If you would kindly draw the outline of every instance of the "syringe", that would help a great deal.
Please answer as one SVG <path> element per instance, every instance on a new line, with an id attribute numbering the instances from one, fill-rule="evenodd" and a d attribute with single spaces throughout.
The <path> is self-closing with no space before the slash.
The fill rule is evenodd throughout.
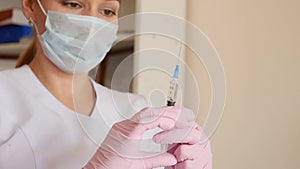
<path id="1" fill-rule="evenodd" d="M 180 49 L 178 59 L 178 64 L 176 66 L 171 80 L 170 83 L 169 91 L 167 101 L 167 106 L 175 106 L 176 101 L 176 97 L 178 85 L 179 68 L 179 58 L 181 53 L 182 45 L 180 45 Z M 162 152 L 166 152 L 168 149 L 168 144 L 162 144 L 161 147 Z"/>
<path id="2" fill-rule="evenodd" d="M 170 82 L 169 93 L 168 92 L 167 106 L 174 106 L 176 102 L 176 97 L 178 85 L 178 81 L 179 69 L 179 65 L 177 64 L 174 71 L 172 78 Z"/>
<path id="3" fill-rule="evenodd" d="M 167 106 L 175 106 L 176 101 L 176 97 L 178 85 L 179 66 L 178 63 L 176 66 L 171 80 L 170 83 L 169 91 L 167 101 Z M 168 144 L 162 144 L 161 147 L 162 152 L 166 152 L 168 149 Z"/>

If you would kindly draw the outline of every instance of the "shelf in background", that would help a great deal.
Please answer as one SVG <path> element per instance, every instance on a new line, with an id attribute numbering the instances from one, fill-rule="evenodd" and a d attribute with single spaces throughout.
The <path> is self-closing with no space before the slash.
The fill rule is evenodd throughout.
<path id="1" fill-rule="evenodd" d="M 4 58 L 2 57 L 9 58 L 15 58 L 19 56 L 21 52 L 27 48 L 32 41 L 34 39 L 30 38 L 24 38 L 26 39 L 22 39 L 20 42 L 10 43 L 0 43 L 0 58 Z"/>

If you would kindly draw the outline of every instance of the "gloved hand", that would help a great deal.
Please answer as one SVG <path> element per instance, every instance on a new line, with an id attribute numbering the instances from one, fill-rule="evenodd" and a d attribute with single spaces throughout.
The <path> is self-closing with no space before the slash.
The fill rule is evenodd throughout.
<path id="1" fill-rule="evenodd" d="M 139 151 L 141 139 L 143 138 L 143 134 L 148 130 L 158 127 L 164 130 L 169 130 L 171 131 L 174 126 L 180 126 L 183 128 L 187 128 L 193 124 L 194 119 L 194 115 L 191 111 L 186 114 L 182 114 L 179 108 L 175 107 L 164 107 L 162 108 L 147 108 L 138 113 L 130 119 L 115 124 L 112 128 L 108 134 L 106 138 L 98 150 L 89 162 L 83 169 L 118 169 L 122 168 L 129 169 L 148 169 L 157 167 L 170 166 L 175 165 L 177 161 L 174 155 L 169 153 L 148 153 Z"/>
<path id="2" fill-rule="evenodd" d="M 192 126 L 180 126 L 176 125 L 172 130 L 167 131 L 163 131 L 157 134 L 153 138 L 154 142 L 162 144 L 169 144 L 168 151 L 166 152 L 173 154 L 177 160 L 177 164 L 173 166 L 166 167 L 165 169 L 212 169 L 212 155 L 211 151 L 210 142 L 203 132 L 200 126 L 194 121 Z M 182 107 L 181 114 L 187 114 L 190 110 L 183 108 Z"/>

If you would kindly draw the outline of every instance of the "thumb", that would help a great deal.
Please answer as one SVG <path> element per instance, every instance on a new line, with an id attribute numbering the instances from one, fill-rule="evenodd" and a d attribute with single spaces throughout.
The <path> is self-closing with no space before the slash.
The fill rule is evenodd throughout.
<path id="1" fill-rule="evenodd" d="M 177 162 L 176 157 L 173 155 L 169 153 L 161 153 L 163 154 L 155 155 L 151 157 L 146 158 L 143 160 L 144 166 L 145 169 L 150 169 L 158 167 L 172 166 L 176 164 Z"/>

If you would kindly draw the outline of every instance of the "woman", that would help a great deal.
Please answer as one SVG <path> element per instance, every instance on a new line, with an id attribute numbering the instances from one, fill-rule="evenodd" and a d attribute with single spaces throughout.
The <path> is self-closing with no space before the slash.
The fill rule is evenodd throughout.
<path id="1" fill-rule="evenodd" d="M 141 96 L 109 90 L 97 84 L 88 77 L 88 72 L 102 60 L 116 38 L 117 28 L 115 23 L 118 19 L 119 1 L 115 0 L 53 0 L 49 1 L 31 0 L 22 0 L 23 12 L 27 19 L 34 23 L 36 34 L 36 39 L 31 47 L 34 51 L 27 50 L 19 64 L 20 68 L 6 71 L 0 73 L 0 168 L 7 169 L 31 169 L 35 168 L 48 169 L 68 169 L 81 168 L 116 169 L 123 168 L 138 169 L 159 167 L 182 168 L 211 168 L 211 156 L 209 140 L 200 144 L 201 129 L 194 121 L 194 114 L 188 109 L 176 107 L 146 108 L 147 104 Z M 157 144 L 170 144 L 168 152 L 162 153 L 156 153 L 142 152 L 139 147 L 143 140 L 144 133 L 158 127 L 165 131 L 154 134 L 153 139 Z M 131 119 L 124 118 L 134 115 Z"/>

